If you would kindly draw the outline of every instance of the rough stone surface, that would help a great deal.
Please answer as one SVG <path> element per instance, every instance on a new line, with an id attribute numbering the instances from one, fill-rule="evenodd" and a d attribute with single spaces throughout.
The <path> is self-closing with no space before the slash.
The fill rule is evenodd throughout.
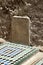
<path id="1" fill-rule="evenodd" d="M 8 14 L 3 14 L 2 10 L 1 12 L 0 10 L 0 38 L 5 38 L 3 39 L 9 40 L 10 31 L 11 29 L 11 22 L 10 18 Z"/>
<path id="2" fill-rule="evenodd" d="M 34 18 L 33 22 L 32 20 L 31 29 L 31 38 L 30 36 L 32 44 L 33 45 L 43 45 L 43 18 L 40 18 L 40 21 L 38 18 Z"/>
<path id="3" fill-rule="evenodd" d="M 14 16 L 12 19 L 11 27 L 12 29 L 11 28 L 12 36 L 12 40 L 13 42 L 17 42 L 27 44 L 29 45 L 30 35 L 29 30 L 30 32 L 30 21 L 29 17 L 25 16 L 27 17 L 23 16 L 25 17 L 19 16 Z"/>

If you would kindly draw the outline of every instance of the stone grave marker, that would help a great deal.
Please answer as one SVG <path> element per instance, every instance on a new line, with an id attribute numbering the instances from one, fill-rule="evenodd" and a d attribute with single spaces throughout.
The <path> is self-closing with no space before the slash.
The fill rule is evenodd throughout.
<path id="1" fill-rule="evenodd" d="M 11 24 L 11 38 L 12 42 L 16 42 L 25 44 L 29 45 L 30 43 L 30 24 L 31 22 L 29 17 L 25 16 L 13 16 Z"/>

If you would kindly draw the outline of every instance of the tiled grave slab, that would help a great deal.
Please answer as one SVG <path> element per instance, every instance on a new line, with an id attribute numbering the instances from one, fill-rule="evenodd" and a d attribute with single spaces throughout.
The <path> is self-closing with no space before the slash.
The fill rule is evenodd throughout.
<path id="1" fill-rule="evenodd" d="M 35 64 L 36 65 L 43 65 L 43 59 L 40 60 L 40 61 Z"/>
<path id="2" fill-rule="evenodd" d="M 26 61 L 21 64 L 22 65 L 39 65 L 43 64 L 43 52 L 41 52 L 39 51 L 38 53 L 34 54 L 31 58 L 26 60 Z"/>
<path id="3" fill-rule="evenodd" d="M 37 50 L 39 49 L 37 49 L 34 47 L 24 45 L 18 44 L 7 42 L 5 43 L 3 43 L 3 46 L 1 43 L 0 48 L 0 65 L 18 65 L 28 58 L 29 58 L 34 54 L 39 51 Z"/>

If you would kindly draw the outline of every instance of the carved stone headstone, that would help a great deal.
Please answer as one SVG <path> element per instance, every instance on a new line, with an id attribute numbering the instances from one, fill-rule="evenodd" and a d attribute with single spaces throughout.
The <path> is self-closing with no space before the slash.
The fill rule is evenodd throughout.
<path id="1" fill-rule="evenodd" d="M 30 22 L 31 22 L 29 18 L 30 17 L 24 16 L 13 16 L 11 26 L 11 31 L 12 29 L 11 34 L 12 43 L 13 42 L 23 43 L 29 45 L 30 39 Z"/>

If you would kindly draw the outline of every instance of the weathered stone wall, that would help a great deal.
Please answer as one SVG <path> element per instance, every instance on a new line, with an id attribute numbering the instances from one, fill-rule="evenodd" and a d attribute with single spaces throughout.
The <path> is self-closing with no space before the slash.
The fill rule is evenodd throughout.
<path id="1" fill-rule="evenodd" d="M 43 18 L 38 19 L 40 18 L 34 18 L 34 20 L 32 20 L 31 29 L 31 35 L 30 40 L 31 38 L 31 44 L 34 45 L 43 45 Z"/>
<path id="2" fill-rule="evenodd" d="M 43 45 L 43 0 L 25 0 L 25 1 L 23 0 L 24 3 L 27 3 L 24 5 L 23 3 L 20 2 L 19 4 L 16 4 L 16 3 L 19 3 L 15 0 L 16 1 L 15 5 L 13 4 L 13 6 L 12 6 L 12 3 L 14 3 L 14 2 L 10 3 L 10 5 L 8 4 L 8 1 L 12 1 L 12 0 L 8 0 L 8 1 L 7 0 L 0 0 L 0 1 L 2 1 L 2 7 L 3 5 L 13 10 L 13 9 L 16 9 L 13 11 L 13 15 L 20 15 L 20 16 L 24 16 L 27 15 L 28 17 L 30 17 L 31 20 L 31 32 L 30 32 L 31 33 L 31 38 L 30 39 L 31 39 L 31 45 L 39 45 L 40 44 L 40 45 Z M 6 4 L 3 4 L 3 1 L 4 3 L 6 2 Z M 15 13 L 14 11 L 16 11 L 16 14 L 14 14 Z M 22 0 L 19 0 L 19 1 L 22 1 Z M 4 1 L 5 1 L 5 2 Z M 7 1 L 7 2 L 6 1 Z M 0 3 L 1 4 L 1 3 Z M 11 6 L 10 5 L 11 5 Z M 10 7 L 9 6 L 10 6 Z"/>
<path id="3" fill-rule="evenodd" d="M 10 31 L 11 29 L 11 22 L 10 18 L 8 14 L 4 14 L 1 10 L 0 12 L 0 38 L 5 38 L 3 39 L 9 40 Z"/>

